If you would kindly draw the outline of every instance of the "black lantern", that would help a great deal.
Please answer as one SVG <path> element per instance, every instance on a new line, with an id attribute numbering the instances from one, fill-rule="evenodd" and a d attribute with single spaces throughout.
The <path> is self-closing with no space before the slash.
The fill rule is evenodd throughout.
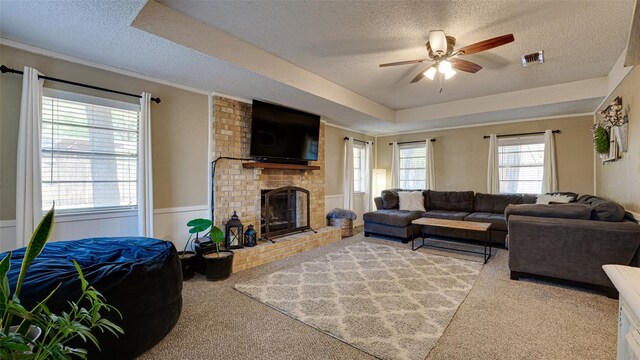
<path id="1" fill-rule="evenodd" d="M 257 234 L 252 224 L 250 224 L 244 234 L 244 246 L 251 247 L 257 245 L 256 236 Z"/>
<path id="2" fill-rule="evenodd" d="M 237 249 L 243 247 L 243 225 L 237 215 L 235 211 L 232 216 L 226 224 L 225 229 L 225 245 L 226 249 Z"/>

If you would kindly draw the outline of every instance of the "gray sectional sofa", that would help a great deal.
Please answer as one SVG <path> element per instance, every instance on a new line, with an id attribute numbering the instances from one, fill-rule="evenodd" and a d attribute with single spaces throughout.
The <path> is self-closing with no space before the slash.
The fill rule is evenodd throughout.
<path id="1" fill-rule="evenodd" d="M 505 210 L 508 226 L 509 267 L 512 279 L 516 280 L 522 277 L 537 277 L 557 279 L 578 283 L 607 292 L 607 296 L 614 297 L 618 294 L 601 267 L 606 264 L 638 265 L 638 250 L 640 246 L 640 225 L 626 217 L 624 208 L 617 203 L 588 195 L 583 195 L 574 203 L 558 205 L 531 205 L 509 206 Z"/>
<path id="2" fill-rule="evenodd" d="M 628 217 L 623 207 L 617 203 L 589 195 L 578 196 L 573 193 L 562 193 L 576 198 L 572 203 L 544 205 L 535 204 L 537 195 L 517 194 L 494 195 L 469 192 L 423 191 L 425 212 L 399 210 L 398 192 L 406 190 L 392 189 L 384 191 L 375 201 L 378 210 L 364 214 L 365 236 L 375 234 L 399 238 L 404 242 L 411 240 L 411 221 L 423 217 L 486 222 L 491 222 L 491 242 L 500 245 L 507 245 L 509 252 L 509 266 L 512 279 L 516 280 L 522 277 L 537 277 L 563 281 L 604 291 L 611 297 L 617 296 L 617 292 L 602 269 L 602 265 L 613 264 L 640 266 L 640 225 Z M 478 232 L 438 228 L 430 228 L 430 234 L 481 241 Z M 419 236 L 421 230 L 419 226 L 413 226 L 414 235 Z"/>
<path id="3" fill-rule="evenodd" d="M 504 245 L 507 232 L 507 226 L 504 214 L 505 208 L 511 204 L 534 204 L 537 196 L 526 194 L 506 194 L 498 195 L 475 193 L 471 191 L 423 191 L 424 205 L 426 212 L 399 210 L 398 191 L 420 191 L 415 190 L 389 189 L 382 192 L 380 197 L 374 198 L 378 210 L 363 214 L 365 237 L 374 234 L 398 238 L 405 242 L 411 241 L 411 221 L 423 217 L 493 223 L 490 232 L 491 242 L 497 245 Z M 482 233 L 473 231 L 439 228 L 431 228 L 430 234 L 473 240 L 481 240 Z M 414 225 L 413 233 L 415 237 L 420 235 L 420 227 Z"/>

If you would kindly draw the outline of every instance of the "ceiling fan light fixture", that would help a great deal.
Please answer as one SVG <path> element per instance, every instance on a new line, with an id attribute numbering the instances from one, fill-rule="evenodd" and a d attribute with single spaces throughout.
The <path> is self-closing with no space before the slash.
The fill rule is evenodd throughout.
<path id="1" fill-rule="evenodd" d="M 444 31 L 438 30 L 433 30 L 429 32 L 429 43 L 432 50 L 435 54 L 445 54 L 447 51 L 447 46 L 448 46 L 446 37 Z"/>
<path id="2" fill-rule="evenodd" d="M 442 60 L 444 61 L 440 61 L 438 65 L 438 71 L 443 74 L 446 74 L 452 71 L 452 63 L 446 60 Z"/>
<path id="3" fill-rule="evenodd" d="M 444 72 L 445 80 L 447 80 L 454 76 L 457 72 L 455 70 L 451 69 L 451 70 L 446 72 L 445 74 Z"/>
<path id="4" fill-rule="evenodd" d="M 424 74 L 425 76 L 431 80 L 433 80 L 437 71 L 434 65 L 424 72 Z"/>

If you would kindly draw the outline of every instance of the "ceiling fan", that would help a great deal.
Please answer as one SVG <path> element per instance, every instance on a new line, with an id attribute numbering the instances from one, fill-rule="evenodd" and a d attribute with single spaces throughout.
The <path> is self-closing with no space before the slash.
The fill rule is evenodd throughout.
<path id="1" fill-rule="evenodd" d="M 429 31 L 429 41 L 425 44 L 428 51 L 428 58 L 381 64 L 378 66 L 383 67 L 421 63 L 434 61 L 430 65 L 419 73 L 410 82 L 415 83 L 426 77 L 432 80 L 438 72 L 448 79 L 457 74 L 454 69 L 471 73 L 475 73 L 482 69 L 482 66 L 472 62 L 458 58 L 461 56 L 474 54 L 507 44 L 514 41 L 513 34 L 504 35 L 482 41 L 454 50 L 456 40 L 454 37 L 445 35 L 444 31 L 439 30 Z"/>

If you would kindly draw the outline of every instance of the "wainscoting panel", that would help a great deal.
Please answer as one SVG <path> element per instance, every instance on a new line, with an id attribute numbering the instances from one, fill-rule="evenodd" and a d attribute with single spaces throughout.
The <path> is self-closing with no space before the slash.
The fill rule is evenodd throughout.
<path id="1" fill-rule="evenodd" d="M 173 242 L 177 249 L 181 252 L 189 236 L 186 224 L 189 220 L 196 218 L 210 218 L 208 205 L 202 205 L 200 206 L 160 209 L 154 210 L 154 237 L 160 239 Z"/>
<path id="2" fill-rule="evenodd" d="M 78 215 L 57 215 L 52 235 L 50 241 L 73 240 L 91 237 L 104 237 L 137 236 L 137 213 L 133 211 L 123 211 L 98 214 Z M 199 217 L 209 218 L 209 209 L 207 205 L 158 209 L 154 209 L 154 237 L 163 240 L 172 241 L 178 249 L 182 248 L 188 238 L 186 223 L 191 219 Z M 0 252 L 8 251 L 15 248 L 15 220 L 2 220 L 0 224 Z"/>
<path id="3" fill-rule="evenodd" d="M 8 251 L 14 248 L 15 242 L 15 220 L 2 220 L 0 223 L 0 252 Z"/>

